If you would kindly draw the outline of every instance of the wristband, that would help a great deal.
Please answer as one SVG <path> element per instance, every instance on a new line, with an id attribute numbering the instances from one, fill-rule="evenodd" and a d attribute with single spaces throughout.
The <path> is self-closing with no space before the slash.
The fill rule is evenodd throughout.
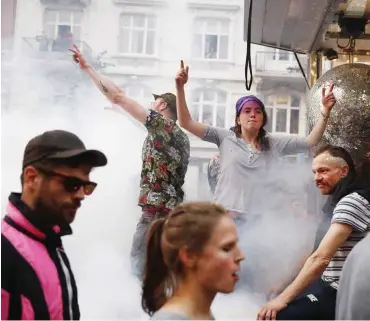
<path id="1" fill-rule="evenodd" d="M 329 118 L 329 115 L 325 115 L 321 110 L 320 112 L 324 119 L 325 120 Z"/>

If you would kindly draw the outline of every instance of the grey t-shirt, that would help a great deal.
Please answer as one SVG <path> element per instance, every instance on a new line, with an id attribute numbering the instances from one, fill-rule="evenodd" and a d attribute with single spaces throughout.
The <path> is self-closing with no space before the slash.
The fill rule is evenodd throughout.
<path id="1" fill-rule="evenodd" d="M 370 293 L 370 284 L 369 280 L 370 274 L 370 233 L 364 239 L 355 246 L 347 258 L 344 265 L 341 275 L 337 297 L 336 306 L 336 320 L 370 320 L 370 301 L 369 297 Z"/>
<path id="2" fill-rule="evenodd" d="M 202 140 L 216 144 L 219 148 L 220 154 L 220 174 L 214 195 L 214 201 L 218 202 L 229 210 L 245 214 L 256 214 L 257 207 L 261 210 L 260 204 L 254 208 L 253 204 L 262 202 L 261 196 L 265 191 L 270 189 L 272 183 L 268 181 L 267 173 L 268 168 L 267 164 L 271 164 L 271 161 L 281 156 L 307 152 L 310 147 L 307 143 L 304 137 L 288 135 L 283 136 L 273 135 L 268 135 L 270 143 L 270 151 L 254 151 L 251 146 L 245 140 L 236 137 L 235 133 L 231 130 L 208 126 Z"/>
<path id="3" fill-rule="evenodd" d="M 190 318 L 183 314 L 175 312 L 163 310 L 159 310 L 152 315 L 151 320 L 191 320 Z"/>

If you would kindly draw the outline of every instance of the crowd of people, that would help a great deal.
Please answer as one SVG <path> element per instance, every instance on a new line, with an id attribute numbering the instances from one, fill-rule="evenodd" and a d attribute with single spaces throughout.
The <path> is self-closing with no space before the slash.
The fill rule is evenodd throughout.
<path id="1" fill-rule="evenodd" d="M 321 193 L 328 196 L 318 229 L 322 234 L 294 277 L 261 307 L 256 320 L 299 320 L 370 319 L 370 308 L 366 302 L 370 289 L 370 281 L 365 277 L 370 269 L 370 255 L 368 249 L 370 238 L 370 182 L 368 170 L 370 155 L 365 155 L 364 163 L 356 165 L 349 153 L 339 146 L 319 145 L 322 136 L 336 102 L 333 83 L 327 93 L 323 87 L 322 107 L 318 121 L 308 136 L 280 136 L 267 133 L 264 128 L 268 120 L 265 105 L 258 97 L 250 95 L 242 97 L 235 104 L 235 125 L 229 129 L 219 128 L 200 123 L 192 118 L 187 106 L 184 88 L 189 79 L 189 69 L 182 60 L 176 78 L 176 95 L 171 93 L 156 95 L 150 109 L 145 108 L 129 97 L 114 82 L 94 71 L 76 46 L 71 50 L 73 59 L 92 80 L 107 99 L 120 107 L 145 126 L 148 132 L 142 151 L 142 167 L 138 205 L 142 208 L 142 214 L 133 237 L 131 252 L 132 271 L 142 283 L 142 308 L 153 320 L 215 320 L 211 310 L 212 302 L 217 294 L 234 292 L 237 281 L 246 277 L 245 287 L 258 292 L 258 284 L 245 274 L 264 263 L 248 259 L 248 253 L 239 247 L 239 238 L 250 233 L 261 219 L 264 208 L 254 201 L 261 194 L 268 198 L 268 174 L 274 167 L 274 161 L 281 156 L 307 152 L 316 147 L 312 162 L 313 179 Z M 49 320 L 80 319 L 76 282 L 60 237 L 73 233 L 70 226 L 85 196 L 91 195 L 97 184 L 89 180 L 89 174 L 93 168 L 107 165 L 107 157 L 100 151 L 87 149 L 82 141 L 73 133 L 53 129 L 30 140 L 25 149 L 21 177 L 22 193 L 11 193 L 6 215 L 2 222 L 2 280 L 1 311 L 3 320 L 38 319 Z M 183 186 L 190 155 L 190 143 L 185 130 L 218 147 L 219 155 L 213 159 L 209 178 L 214 196 L 213 202 L 184 202 Z M 251 246 L 259 247 L 252 237 Z M 240 273 L 244 264 L 248 267 L 244 273 Z"/>

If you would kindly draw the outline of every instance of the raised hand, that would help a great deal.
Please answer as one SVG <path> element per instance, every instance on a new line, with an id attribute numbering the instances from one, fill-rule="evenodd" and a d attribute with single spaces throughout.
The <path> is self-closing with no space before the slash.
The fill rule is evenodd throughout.
<path id="1" fill-rule="evenodd" d="M 86 68 L 90 67 L 86 60 L 76 45 L 73 45 L 74 48 L 72 49 L 68 49 L 73 53 L 72 57 L 74 61 L 74 62 L 78 63 L 81 69 L 88 69 Z"/>
<path id="2" fill-rule="evenodd" d="M 329 115 L 329 114 L 336 103 L 336 99 L 333 92 L 334 84 L 332 84 L 329 90 L 328 94 L 326 94 L 326 91 L 324 86 L 322 89 L 322 100 L 323 110 L 325 114 L 325 116 Z"/>
<path id="3" fill-rule="evenodd" d="M 182 59 L 181 61 L 180 65 L 180 69 L 177 74 L 175 79 L 176 81 L 176 87 L 179 88 L 183 88 L 186 83 L 187 83 L 188 79 L 189 66 L 184 67 L 184 63 Z"/>

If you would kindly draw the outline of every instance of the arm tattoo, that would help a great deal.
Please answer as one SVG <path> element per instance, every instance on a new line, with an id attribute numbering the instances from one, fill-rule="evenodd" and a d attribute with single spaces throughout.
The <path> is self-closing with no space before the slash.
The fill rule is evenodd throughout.
<path id="1" fill-rule="evenodd" d="M 102 85 L 102 90 L 106 93 L 108 93 L 108 88 L 103 85 L 102 81 L 100 81 L 101 87 Z"/>

